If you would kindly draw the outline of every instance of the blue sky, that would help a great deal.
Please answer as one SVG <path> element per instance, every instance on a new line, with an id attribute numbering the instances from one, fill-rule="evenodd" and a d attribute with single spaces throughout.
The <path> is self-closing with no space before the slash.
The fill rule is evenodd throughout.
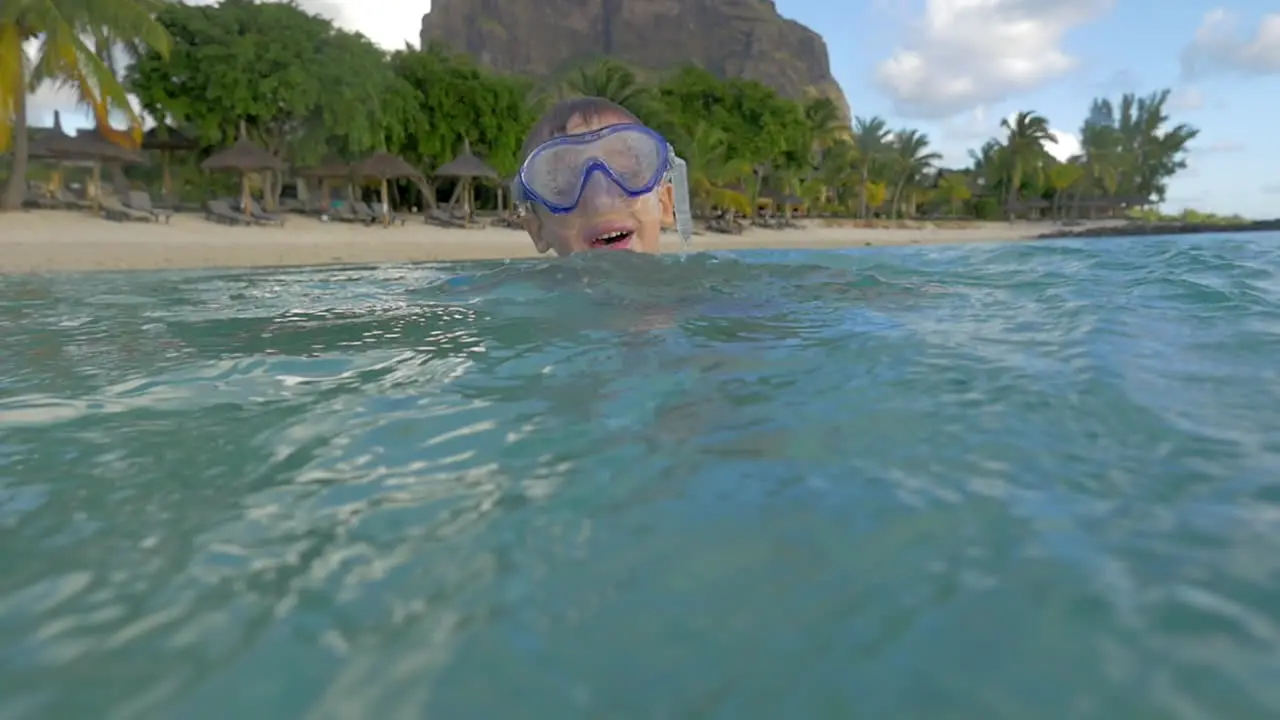
<path id="1" fill-rule="evenodd" d="M 1191 123 L 1203 130 L 1190 156 L 1190 168 L 1172 182 L 1166 209 L 1174 212 L 1186 207 L 1257 217 L 1280 217 L 1280 133 L 1264 131 L 1280 117 L 1280 3 L 1275 0 L 1223 0 L 1226 4 L 1193 0 L 775 0 L 781 13 L 823 33 L 829 50 L 832 70 L 856 115 L 882 115 L 894 125 L 924 128 L 950 163 L 966 165 L 966 151 L 998 132 L 999 119 L 1019 110 L 1033 110 L 1048 117 L 1054 129 L 1062 133 L 1062 153 L 1070 152 L 1092 97 L 1169 88 L 1175 92 L 1170 104 L 1174 121 Z M 299 0 L 302 4 L 392 49 L 416 41 L 421 17 L 430 7 L 429 0 Z M 74 106 L 64 94 L 44 89 L 32 100 L 32 122 L 48 124 L 52 109 Z M 67 115 L 69 125 L 86 124 L 80 112 Z"/>
<path id="2" fill-rule="evenodd" d="M 1190 167 L 1171 183 L 1166 209 L 1176 211 L 1186 206 L 1256 217 L 1280 217 L 1280 134 L 1270 130 L 1280 117 L 1280 3 L 1275 0 L 1237 0 L 1228 5 L 1190 0 L 776 0 L 780 13 L 822 31 L 828 45 L 833 73 L 842 86 L 855 115 L 882 115 L 896 125 L 926 129 L 949 161 L 965 165 L 966 150 L 998 132 L 999 119 L 1019 110 L 1033 110 L 1048 117 L 1054 130 L 1077 134 L 1092 97 L 1170 88 L 1172 121 L 1190 123 L 1202 130 L 1189 157 Z"/>

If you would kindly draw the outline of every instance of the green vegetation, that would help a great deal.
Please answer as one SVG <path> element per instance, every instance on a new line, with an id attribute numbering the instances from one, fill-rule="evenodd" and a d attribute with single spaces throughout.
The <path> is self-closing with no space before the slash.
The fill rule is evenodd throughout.
<path id="1" fill-rule="evenodd" d="M 1150 223 L 1177 223 L 1195 225 L 1244 225 L 1251 222 L 1248 218 L 1238 215 L 1223 216 L 1211 213 L 1205 213 L 1190 209 L 1185 210 L 1177 214 L 1163 214 L 1153 209 L 1132 209 L 1127 214 L 1128 218 Z"/>
<path id="2" fill-rule="evenodd" d="M 607 59 L 569 69 L 554 88 L 538 87 L 528 79 L 494 74 L 440 48 L 388 52 L 292 4 L 228 0 L 214 6 L 171 5 L 160 0 L 106 0 L 88 4 L 59 0 L 16 0 L 18 12 L 5 2 L 0 25 L 0 144 L 25 128 L 4 118 L 21 117 L 22 91 L 31 79 L 56 78 L 79 84 L 91 108 L 119 107 L 121 85 L 137 96 L 145 113 L 193 138 L 202 149 L 179 161 L 174 173 L 189 196 L 212 191 L 220 181 L 197 171 L 198 159 L 236 140 L 241 131 L 298 167 L 332 156 L 352 160 L 382 149 L 401 156 L 427 173 L 452 158 L 467 143 L 502 175 L 514 174 L 524 134 L 547 104 L 567 94 L 600 95 L 620 103 L 667 136 L 690 165 L 693 205 L 702 214 L 728 209 L 746 214 L 771 202 L 813 214 L 887 218 L 948 217 L 964 218 L 1129 216 L 1156 219 L 1150 208 L 1164 200 L 1168 181 L 1186 166 L 1187 145 L 1199 132 L 1187 124 L 1173 125 L 1165 109 L 1169 93 L 1095 100 L 1081 132 L 1083 152 L 1063 163 L 1048 154 L 1049 121 L 1029 110 L 1001 123 L 997 136 L 972 152 L 969 168 L 942 168 L 927 135 L 913 128 L 892 129 L 882 117 L 858 117 L 847 127 L 830 99 L 795 102 L 752 80 L 721 80 L 693 66 L 658 77 L 638 76 L 633 69 Z M 16 41 L 40 36 L 51 57 L 19 82 L 12 57 Z M 106 47 L 126 47 L 132 61 L 121 83 L 115 82 Z M 16 143 L 15 181 L 25 174 L 25 147 Z M 480 200 L 492 206 L 499 194 L 489 190 Z M 126 144 L 132 138 L 119 132 L 113 139 Z M 158 170 L 142 169 L 148 181 Z"/>
<path id="3" fill-rule="evenodd" d="M 129 104 L 110 50 L 119 45 L 137 48 L 148 47 L 161 56 L 166 53 L 169 39 L 154 15 L 164 7 L 164 0 L 102 0 L 88 3 L 81 0 L 5 0 L 0 5 L 0 152 L 13 151 L 12 171 L 0 204 L 0 209 L 17 209 L 24 197 L 27 162 L 26 98 L 29 88 L 46 81 L 72 87 L 82 104 L 90 108 L 109 139 L 125 144 L 138 143 L 142 123 Z M 126 134 L 108 128 L 106 119 L 111 111 L 123 113 L 131 126 Z M 33 39 L 37 46 L 34 58 L 26 58 L 23 45 Z"/>

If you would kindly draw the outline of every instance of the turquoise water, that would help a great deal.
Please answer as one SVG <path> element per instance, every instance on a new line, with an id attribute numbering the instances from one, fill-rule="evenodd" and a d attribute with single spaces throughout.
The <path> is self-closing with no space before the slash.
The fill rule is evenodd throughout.
<path id="1" fill-rule="evenodd" d="M 1280 711 L 1280 235 L 646 258 L 618 254 L 562 262 L 0 278 L 0 717 L 220 719 L 915 718 L 1275 718 Z"/>

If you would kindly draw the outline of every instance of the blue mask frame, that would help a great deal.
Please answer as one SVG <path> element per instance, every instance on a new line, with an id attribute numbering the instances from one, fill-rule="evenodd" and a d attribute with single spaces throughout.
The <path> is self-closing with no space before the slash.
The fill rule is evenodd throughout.
<path id="1" fill-rule="evenodd" d="M 662 183 L 670 179 L 676 159 L 673 149 L 663 136 L 646 126 L 634 123 L 623 123 L 580 134 L 557 137 L 547 141 L 534 150 L 522 165 L 512 184 L 513 195 L 527 203 L 536 203 L 555 215 L 571 214 L 578 206 L 593 174 L 599 172 L 630 198 L 641 197 L 651 192 Z M 529 161 L 545 148 L 558 145 L 585 145 L 620 132 L 639 132 L 651 138 L 657 147 L 666 149 L 661 163 L 651 178 L 639 186 L 629 186 L 601 158 L 593 158 L 583 170 L 577 192 L 571 203 L 559 204 L 540 194 L 533 188 L 526 177 Z"/>

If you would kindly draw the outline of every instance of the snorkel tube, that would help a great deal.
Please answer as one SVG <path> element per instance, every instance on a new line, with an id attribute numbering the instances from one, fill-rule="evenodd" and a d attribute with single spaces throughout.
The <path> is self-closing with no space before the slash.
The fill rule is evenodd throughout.
<path id="1" fill-rule="evenodd" d="M 681 239 L 682 251 L 687 250 L 693 234 L 693 223 L 689 190 L 688 169 L 686 161 L 675 155 L 674 149 L 669 147 L 669 176 L 673 189 L 675 224 L 676 230 Z"/>

